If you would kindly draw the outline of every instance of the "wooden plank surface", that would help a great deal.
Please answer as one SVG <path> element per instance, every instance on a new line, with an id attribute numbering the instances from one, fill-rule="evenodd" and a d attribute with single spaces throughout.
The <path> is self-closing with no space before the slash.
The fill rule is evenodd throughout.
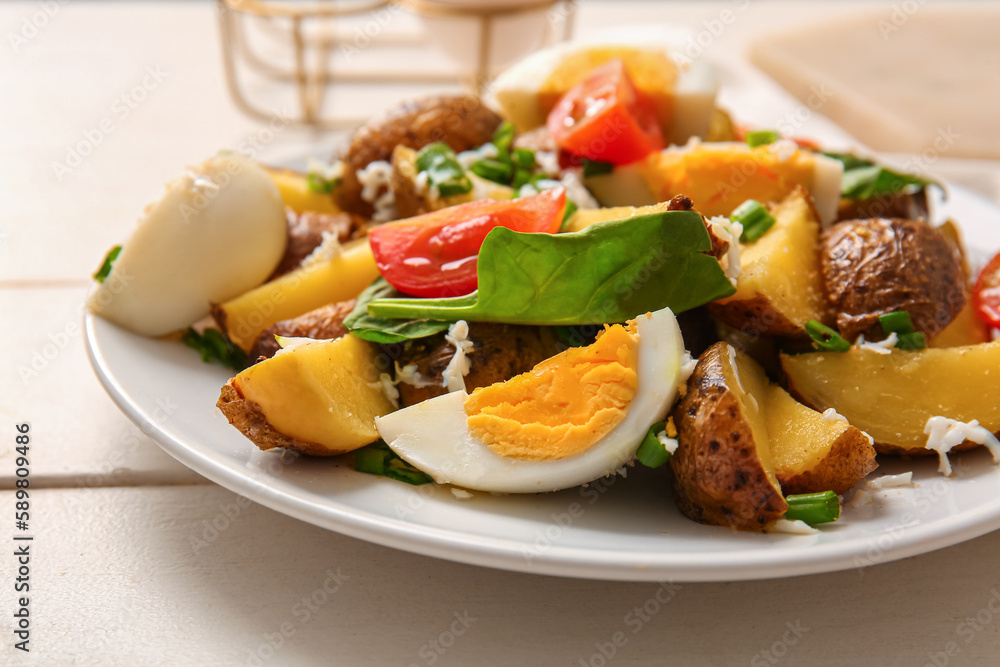
<path id="1" fill-rule="evenodd" d="M 568 665 L 855 665 L 859 666 L 922 665 L 953 642 L 959 651 L 949 665 L 988 665 L 1000 654 L 1000 601 L 1000 561 L 1000 533 L 931 554 L 863 570 L 781 580 L 724 584 L 627 584 L 523 575 L 450 563 L 384 548 L 322 530 L 247 502 L 219 487 L 134 489 L 62 489 L 37 492 L 35 498 L 32 614 L 37 652 L 15 664 L 78 665 Z M 11 557 L 0 557 L 0 582 L 13 579 Z M 1 492 L 0 517 L 11 516 L 12 492 Z"/>

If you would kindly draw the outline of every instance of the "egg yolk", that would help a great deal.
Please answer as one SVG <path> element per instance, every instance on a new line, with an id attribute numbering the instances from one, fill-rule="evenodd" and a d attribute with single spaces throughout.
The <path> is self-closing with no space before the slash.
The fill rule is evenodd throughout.
<path id="1" fill-rule="evenodd" d="M 464 404 L 471 433 L 498 455 L 515 459 L 539 461 L 565 458 L 584 452 L 595 444 L 623 420 L 635 395 L 638 381 L 636 367 L 638 337 L 634 322 L 627 328 L 621 325 L 606 327 L 594 344 L 586 347 L 571 348 L 537 365 L 530 371 L 504 382 L 475 390 Z"/>
<path id="2" fill-rule="evenodd" d="M 768 146 L 758 148 L 723 150 L 699 148 L 688 151 L 666 151 L 652 154 L 640 168 L 663 202 L 676 194 L 683 193 L 692 199 L 697 210 L 706 216 L 728 215 L 738 206 L 748 199 L 763 201 L 780 201 L 798 185 L 809 187 L 813 180 L 815 161 L 807 151 L 797 150 L 783 160 Z"/>

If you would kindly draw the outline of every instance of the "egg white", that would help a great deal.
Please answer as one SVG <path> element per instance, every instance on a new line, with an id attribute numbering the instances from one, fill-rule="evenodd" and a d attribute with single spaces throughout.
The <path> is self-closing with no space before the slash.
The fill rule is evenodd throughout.
<path id="1" fill-rule="evenodd" d="M 184 328 L 208 315 L 212 303 L 222 303 L 260 285 L 273 271 L 283 256 L 287 242 L 287 224 L 281 196 L 269 175 L 258 164 L 236 155 L 219 155 L 209 159 L 168 184 L 162 198 L 147 208 L 103 283 L 98 286 L 87 302 L 92 311 L 131 331 L 148 336 L 159 336 Z"/>
<path id="2" fill-rule="evenodd" d="M 671 309 L 663 309 L 637 319 L 637 390 L 623 420 L 598 442 L 584 452 L 563 459 L 540 461 L 521 460 L 500 456 L 470 432 L 464 407 L 468 393 L 457 391 L 431 399 L 376 419 L 376 427 L 382 437 L 397 454 L 439 482 L 488 492 L 525 493 L 552 491 L 577 486 L 614 473 L 631 459 L 651 424 L 663 418 L 676 399 L 685 350 L 680 330 Z"/>

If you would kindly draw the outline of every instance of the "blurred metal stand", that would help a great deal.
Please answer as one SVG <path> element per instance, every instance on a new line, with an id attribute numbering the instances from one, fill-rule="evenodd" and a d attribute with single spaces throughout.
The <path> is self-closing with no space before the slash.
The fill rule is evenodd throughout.
<path id="1" fill-rule="evenodd" d="M 265 79 L 282 83 L 295 83 L 300 114 L 289 119 L 290 123 L 334 130 L 355 127 L 363 119 L 324 115 L 327 88 L 339 83 L 462 84 L 478 97 L 494 74 L 490 56 L 498 19 L 537 12 L 546 22 L 543 45 L 571 38 L 577 0 L 515 0 L 504 2 L 491 1 L 457 3 L 453 0 L 317 0 L 311 2 L 288 2 L 276 0 L 217 0 L 226 84 L 233 101 L 244 113 L 261 120 L 271 120 L 275 114 L 253 104 L 241 87 L 239 75 L 241 67 Z M 395 69 L 354 71 L 343 67 L 332 70 L 330 60 L 336 47 L 350 44 L 351 39 L 336 35 L 336 21 L 350 17 L 378 16 L 378 12 L 390 13 L 405 11 L 425 18 L 464 18 L 478 21 L 477 57 L 474 70 L 461 72 L 406 71 Z M 292 58 L 285 64 L 255 49 L 248 36 L 249 22 L 280 45 L 290 47 Z M 401 35 L 382 30 L 375 33 L 367 46 L 418 47 L 426 44 L 426 35 Z M 561 23 L 562 30 L 556 35 L 556 23 Z"/>

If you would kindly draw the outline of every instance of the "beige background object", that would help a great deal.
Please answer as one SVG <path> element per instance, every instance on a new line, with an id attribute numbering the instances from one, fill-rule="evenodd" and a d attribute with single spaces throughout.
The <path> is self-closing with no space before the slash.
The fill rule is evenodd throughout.
<path id="1" fill-rule="evenodd" d="M 826 20 L 770 31 L 753 39 L 748 52 L 751 61 L 804 101 L 817 86 L 829 86 L 831 98 L 823 113 L 875 150 L 914 153 L 931 149 L 948 152 L 951 157 L 1000 159 L 1000 6 L 989 3 L 924 3 L 912 0 L 895 3 L 887 9 L 861 11 L 855 16 L 832 21 Z"/>

